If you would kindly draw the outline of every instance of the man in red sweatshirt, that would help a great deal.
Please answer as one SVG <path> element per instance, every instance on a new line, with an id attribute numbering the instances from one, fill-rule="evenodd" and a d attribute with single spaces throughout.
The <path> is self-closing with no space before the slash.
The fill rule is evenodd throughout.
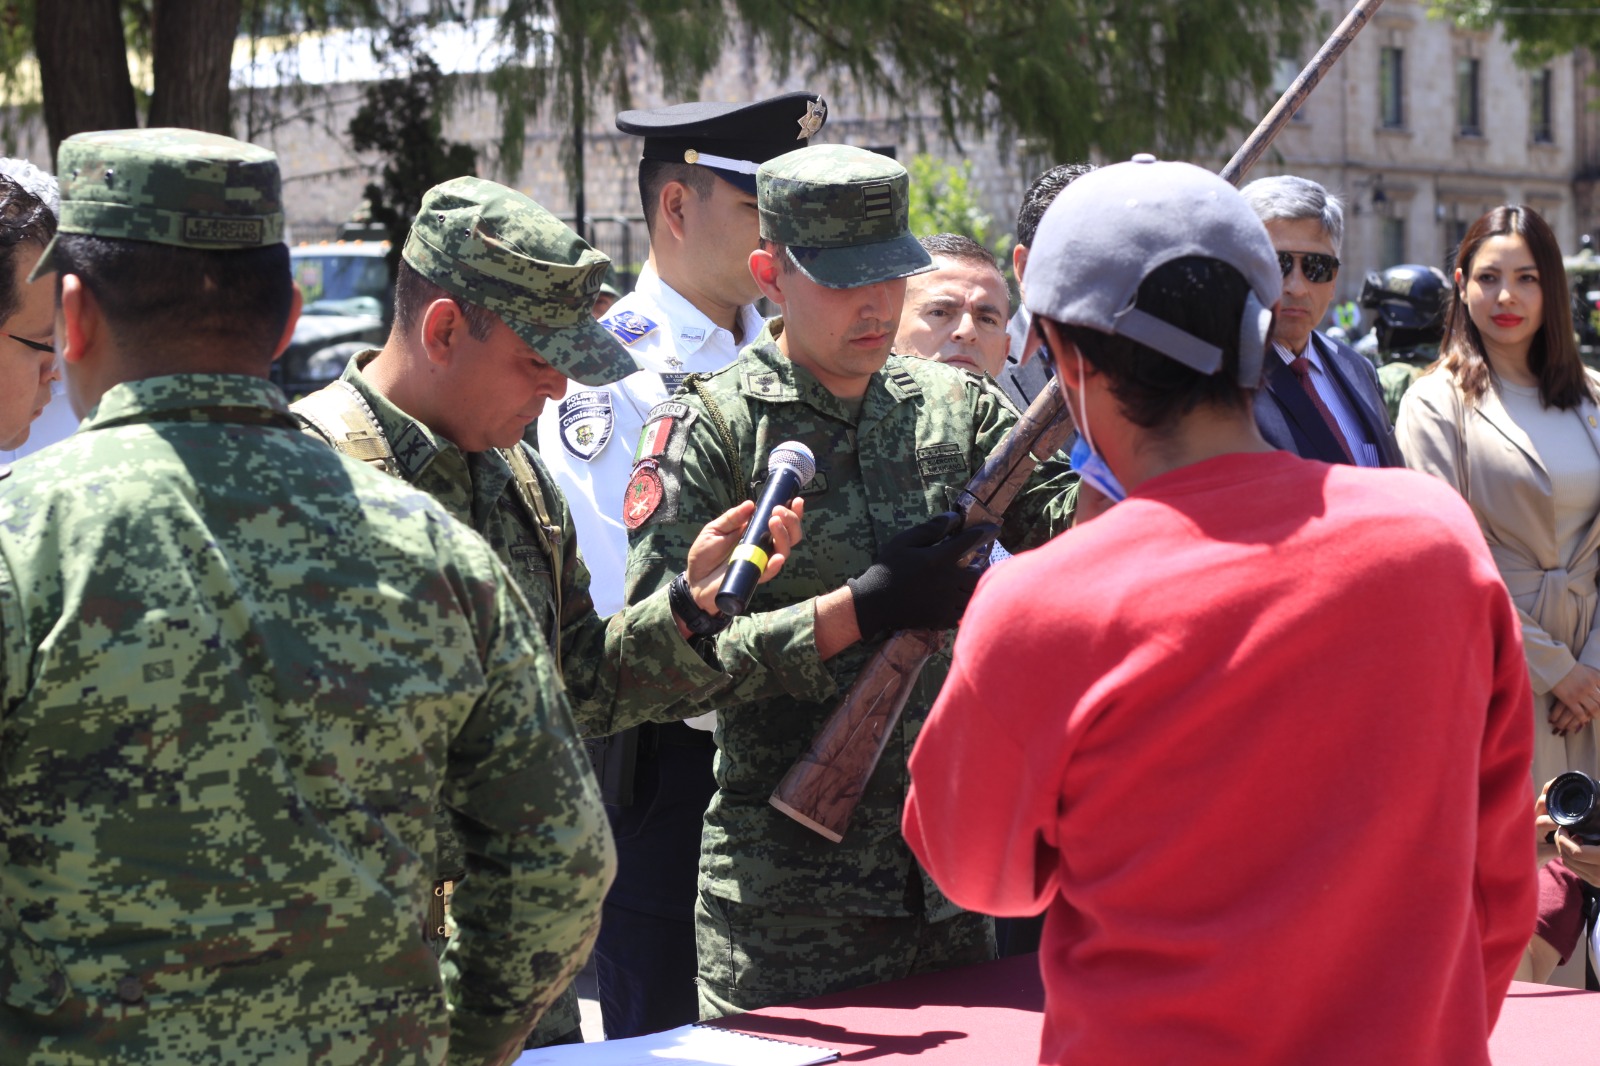
<path id="1" fill-rule="evenodd" d="M 1280 265 L 1265 230 L 1233 187 L 1199 168 L 1142 157 L 1080 178 L 1048 210 L 1031 253 L 1027 299 L 1084 438 L 1073 465 L 1117 502 L 1104 515 L 991 572 L 963 618 L 950 676 L 913 752 L 904 833 L 921 862 L 956 904 L 1000 916 L 1048 912 L 1040 958 L 1047 996 L 1041 1063 L 1488 1064 L 1487 1039 L 1533 924 L 1535 892 L 1529 785 L 1531 714 L 1517 619 L 1471 515 L 1454 492 L 1412 472 L 1332 466 L 1273 450 L 1257 433 L 1250 409 L 1280 288 Z M 1412 979 L 1393 979 L 1395 958 L 1411 960 Z"/>

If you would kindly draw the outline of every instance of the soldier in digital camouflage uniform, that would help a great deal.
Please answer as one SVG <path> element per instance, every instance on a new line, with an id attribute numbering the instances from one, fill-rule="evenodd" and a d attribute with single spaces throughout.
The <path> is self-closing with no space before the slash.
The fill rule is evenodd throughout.
<path id="1" fill-rule="evenodd" d="M 1399 404 L 1408 387 L 1438 358 L 1443 332 L 1444 312 L 1451 289 L 1450 280 L 1436 267 L 1414 264 L 1403 264 L 1366 275 L 1359 304 L 1376 312 L 1372 335 L 1378 364 L 1377 376 L 1391 422 L 1398 419 Z"/>
<path id="2" fill-rule="evenodd" d="M 338 381 L 292 405 L 309 432 L 426 490 L 489 541 L 529 602 L 559 663 L 575 717 L 586 732 L 604 734 L 639 723 L 683 700 L 726 691 L 733 682 L 709 645 L 692 645 L 674 610 L 669 589 L 605 620 L 595 613 L 567 502 L 539 456 L 520 441 L 545 401 L 562 395 L 569 377 L 590 386 L 617 380 L 637 369 L 629 354 L 592 318 L 591 307 L 610 261 L 532 199 L 491 181 L 463 176 L 429 190 L 404 247 L 396 287 L 394 328 L 383 349 L 357 354 Z M 722 565 L 748 520 L 748 508 L 714 520 L 687 570 L 702 610 L 713 608 Z M 570 988 L 540 1024 L 534 1046 L 581 1040 L 576 994 Z M 459 851 L 446 847 L 441 855 L 436 899 L 446 899 L 461 868 Z M 794 514 L 785 508 L 775 524 L 780 554 L 799 530 Z M 786 649 L 776 645 L 765 653 L 780 665 Z M 744 684 L 762 683 L 743 670 Z"/>
<path id="3" fill-rule="evenodd" d="M 758 193 L 762 245 L 750 264 L 761 290 L 785 312 L 730 368 L 689 379 L 689 391 L 657 407 L 644 427 L 630 490 L 629 602 L 651 594 L 671 578 L 701 521 L 754 491 L 773 447 L 792 438 L 814 450 L 818 473 L 807 493 L 807 538 L 757 603 L 790 624 L 795 667 L 810 670 L 807 689 L 764 700 L 717 699 L 718 792 L 706 816 L 697 918 L 701 1015 L 710 1017 L 993 957 L 992 922 L 952 906 L 917 866 L 899 832 L 908 754 L 949 663 L 940 655 L 923 673 L 841 843 L 832 843 L 770 807 L 768 797 L 890 630 L 903 626 L 953 625 L 965 600 L 941 612 L 915 583 L 890 597 L 899 617 L 888 617 L 876 592 L 882 566 L 894 570 L 907 541 L 895 532 L 948 509 L 982 461 L 1016 421 L 1015 409 L 993 383 L 942 364 L 890 354 L 907 277 L 930 266 L 929 256 L 907 232 L 907 172 L 891 159 L 845 146 L 821 146 L 780 156 L 759 168 Z M 1001 538 L 1012 550 L 1033 546 L 1069 523 L 1075 479 L 1062 458 L 1046 461 L 1010 509 Z M 821 623 L 822 608 L 844 582 L 862 640 L 828 660 Z M 741 618 L 721 637 L 724 652 L 741 640 L 773 639 L 776 622 L 750 626 Z M 792 605 L 820 595 L 816 633 L 799 624 Z"/>
<path id="4" fill-rule="evenodd" d="M 31 1063 L 500 1063 L 512 1055 L 587 953 L 615 856 L 550 652 L 516 589 L 483 541 L 427 496 L 305 438 L 266 372 L 288 341 L 300 301 L 289 277 L 277 163 L 271 152 L 227 138 L 184 130 L 128 130 L 76 135 L 60 147 L 61 228 L 37 270 L 57 270 L 58 332 L 74 408 L 89 416 L 74 437 L 19 462 L 0 488 L 0 814 L 5 840 L 0 884 L 0 1062 Z M 470 873 L 455 901 L 461 932 L 440 967 L 423 936 L 440 801 L 456 816 Z"/>

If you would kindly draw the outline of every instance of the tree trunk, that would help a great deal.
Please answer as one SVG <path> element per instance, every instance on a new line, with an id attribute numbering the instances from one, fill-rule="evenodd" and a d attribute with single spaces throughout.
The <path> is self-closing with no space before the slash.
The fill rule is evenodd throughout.
<path id="1" fill-rule="evenodd" d="M 586 36 L 580 21 L 576 29 L 576 59 L 570 63 L 571 81 L 571 112 L 572 168 L 570 176 L 575 194 L 575 223 L 573 229 L 581 238 L 592 243 L 593 235 L 587 226 L 586 187 L 586 168 L 584 131 L 587 121 L 588 102 L 584 62 L 586 51 Z"/>
<path id="2" fill-rule="evenodd" d="M 77 132 L 136 127 L 137 119 L 119 0 L 48 0 L 37 5 L 34 46 L 39 65 L 44 113 L 52 163 L 62 140 Z"/>
<path id="3" fill-rule="evenodd" d="M 154 85 L 147 125 L 154 127 L 178 126 L 226 135 L 231 135 L 229 84 L 233 46 L 239 32 L 242 0 L 156 0 L 153 6 L 153 61 Z"/>

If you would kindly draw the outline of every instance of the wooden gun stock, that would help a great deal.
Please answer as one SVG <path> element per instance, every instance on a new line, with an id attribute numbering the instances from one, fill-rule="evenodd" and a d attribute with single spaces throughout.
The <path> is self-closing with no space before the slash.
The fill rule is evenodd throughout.
<path id="1" fill-rule="evenodd" d="M 945 633 L 931 630 L 902 630 L 893 634 L 866 665 L 844 699 L 815 736 L 809 749 L 790 769 L 769 798 L 772 806 L 836 843 L 840 841 L 905 705 L 916 680 L 929 658 L 944 646 Z M 967 525 L 998 522 L 1039 463 L 1061 449 L 1071 437 L 1074 423 L 1053 378 L 966 486 L 957 503 Z"/>

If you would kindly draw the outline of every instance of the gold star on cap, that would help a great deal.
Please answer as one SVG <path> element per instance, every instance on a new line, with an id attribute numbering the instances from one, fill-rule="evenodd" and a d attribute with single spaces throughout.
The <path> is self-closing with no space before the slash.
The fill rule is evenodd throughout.
<path id="1" fill-rule="evenodd" d="M 816 135 L 820 130 L 826 118 L 827 110 L 826 105 L 820 97 L 815 100 L 807 101 L 807 112 L 805 116 L 797 120 L 801 130 L 795 139 L 805 140 Z"/>

